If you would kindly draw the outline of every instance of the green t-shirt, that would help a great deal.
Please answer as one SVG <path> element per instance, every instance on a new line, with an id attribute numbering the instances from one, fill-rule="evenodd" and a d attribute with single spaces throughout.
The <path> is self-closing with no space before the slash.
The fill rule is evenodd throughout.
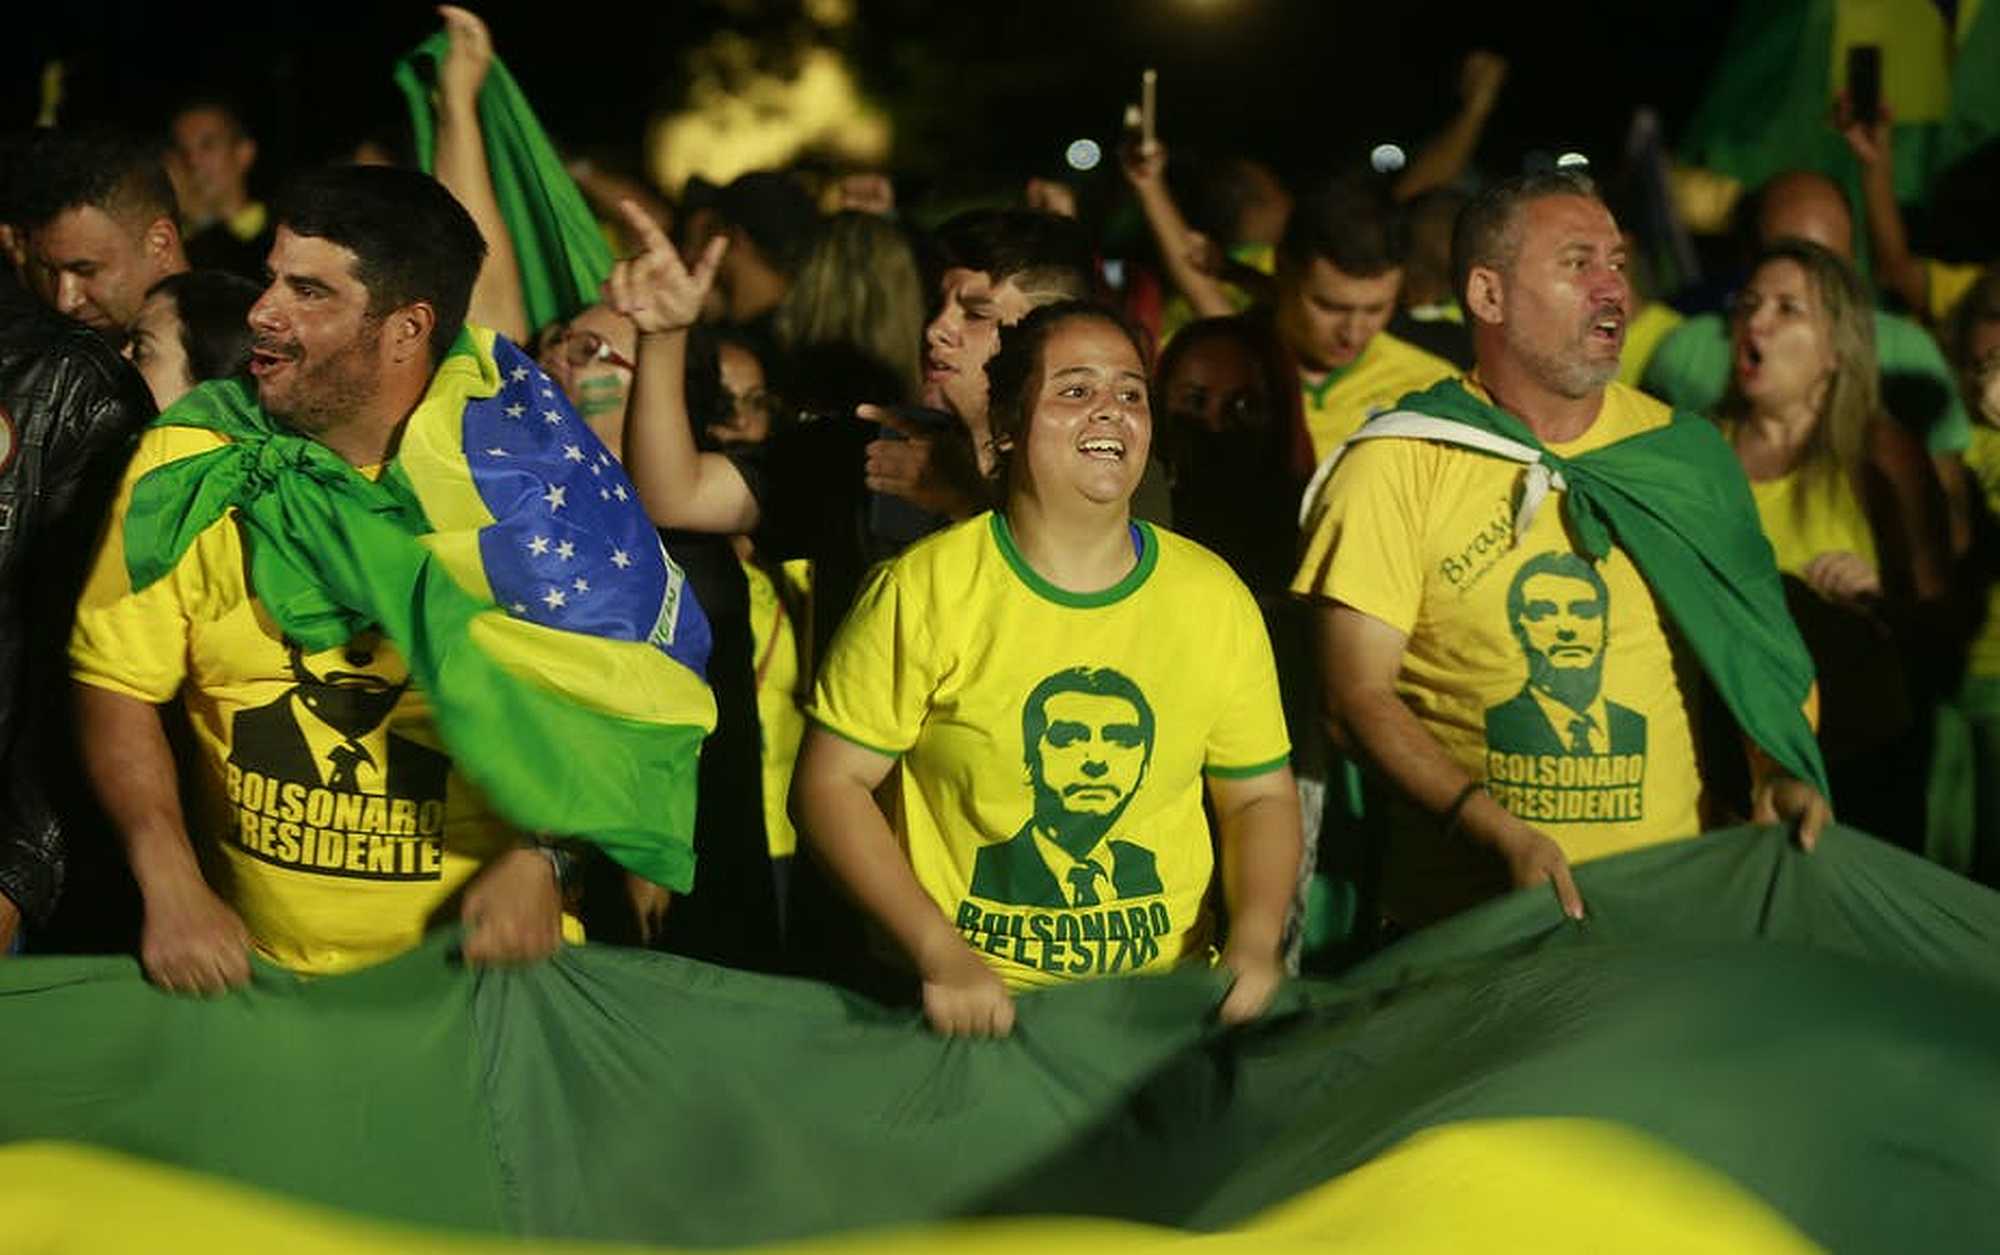
<path id="1" fill-rule="evenodd" d="M 1933 454 L 1963 453 L 1971 442 L 1971 423 L 1951 371 L 1935 341 L 1920 325 L 1905 317 L 1877 309 L 1875 316 L 1876 349 L 1882 376 L 1883 401 L 1888 410 L 1923 439 Z M 1718 313 L 1691 317 L 1662 341 L 1644 371 L 1641 387 L 1675 407 L 1710 414 L 1724 395 L 1730 372 L 1731 349 L 1727 320 Z"/>

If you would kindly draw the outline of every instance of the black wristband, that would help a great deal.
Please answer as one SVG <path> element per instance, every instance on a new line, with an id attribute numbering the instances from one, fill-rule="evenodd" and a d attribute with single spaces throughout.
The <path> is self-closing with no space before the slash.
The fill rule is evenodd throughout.
<path id="1" fill-rule="evenodd" d="M 571 850 L 559 844 L 538 838 L 534 842 L 532 847 L 549 862 L 557 880 L 559 892 L 566 894 L 574 887 L 579 866 L 578 856 Z"/>
<path id="2" fill-rule="evenodd" d="M 1456 835 L 1459 829 L 1464 807 L 1475 793 L 1483 792 L 1485 788 L 1484 781 L 1472 780 L 1461 790 L 1440 817 L 1444 833 L 1448 837 Z"/>

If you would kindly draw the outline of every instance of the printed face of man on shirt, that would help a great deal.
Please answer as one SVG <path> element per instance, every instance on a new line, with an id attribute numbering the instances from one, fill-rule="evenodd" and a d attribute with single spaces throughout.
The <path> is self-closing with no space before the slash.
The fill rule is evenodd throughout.
<path id="1" fill-rule="evenodd" d="M 1044 693 L 1039 700 L 1040 719 L 1030 719 L 1036 734 L 1026 749 L 1035 798 L 1035 823 L 1064 848 L 1080 858 L 1099 843 L 1119 820 L 1143 780 L 1152 747 L 1151 719 L 1129 696 L 1064 687 Z"/>
<path id="2" fill-rule="evenodd" d="M 1600 583 L 1562 568 L 1536 570 L 1531 563 L 1518 578 L 1510 596 L 1510 625 L 1527 655 L 1531 686 L 1580 712 L 1595 700 L 1600 690 L 1606 639 L 1607 592 Z"/>
<path id="3" fill-rule="evenodd" d="M 306 663 L 299 645 L 288 641 L 288 658 L 291 672 L 298 684 L 298 697 L 316 718 L 352 741 L 370 733 L 386 719 L 408 686 L 408 680 L 395 684 L 381 676 L 366 671 L 329 669 L 322 675 L 314 673 Z M 349 645 L 348 658 L 351 664 L 364 667 L 373 657 L 374 647 L 362 637 Z"/>

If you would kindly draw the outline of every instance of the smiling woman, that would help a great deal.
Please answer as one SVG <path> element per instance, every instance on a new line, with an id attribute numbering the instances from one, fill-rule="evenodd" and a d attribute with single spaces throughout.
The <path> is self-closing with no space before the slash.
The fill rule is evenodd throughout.
<path id="1" fill-rule="evenodd" d="M 1229 926 L 1221 958 L 1236 977 L 1221 1014 L 1241 1020 L 1259 1013 L 1279 980 L 1278 944 L 1300 857 L 1299 816 L 1271 650 L 1254 599 L 1220 559 L 1188 541 L 1130 519 L 1130 501 L 1145 465 L 1152 427 L 1142 340 L 1117 314 L 1066 301 L 1037 309 L 1007 331 L 986 373 L 1005 505 L 923 540 L 874 573 L 835 639 L 808 712 L 814 722 L 795 776 L 791 809 L 831 872 L 904 952 L 931 1024 L 943 1033 L 1005 1034 L 1014 1016 L 1009 993 L 1074 979 L 1158 970 L 1207 955 L 1218 926 L 1207 905 L 1217 863 L 1203 795 L 1216 813 Z M 894 771 L 902 802 L 892 823 L 873 793 Z"/>

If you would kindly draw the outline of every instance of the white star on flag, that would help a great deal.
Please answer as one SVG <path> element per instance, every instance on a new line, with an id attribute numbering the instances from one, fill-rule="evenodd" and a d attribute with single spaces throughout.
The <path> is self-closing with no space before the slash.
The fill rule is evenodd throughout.
<path id="1" fill-rule="evenodd" d="M 577 462 L 584 462 L 585 456 L 579 445 L 573 444 L 565 445 L 564 456 L 567 460 Z"/>
<path id="2" fill-rule="evenodd" d="M 594 475 L 601 476 L 603 468 L 601 464 L 593 464 L 590 468 L 592 474 Z"/>
<path id="3" fill-rule="evenodd" d="M 565 594 L 561 590 L 551 587 L 542 598 L 543 602 L 552 610 L 564 606 L 566 602 Z"/>
<path id="4" fill-rule="evenodd" d="M 517 366 L 510 372 L 510 377 L 512 381 L 517 383 L 526 380 L 530 372 L 526 366 Z"/>
<path id="5" fill-rule="evenodd" d="M 552 511 L 563 509 L 565 502 L 566 489 L 564 485 L 552 485 L 542 498 L 550 507 Z"/>
<path id="6" fill-rule="evenodd" d="M 572 583 L 572 587 L 579 593 L 587 593 L 590 588 L 588 580 L 582 577 L 578 577 Z"/>
<path id="7" fill-rule="evenodd" d="M 545 398 L 553 398 L 554 394 L 553 390 L 547 386 L 542 389 L 542 396 Z"/>
<path id="8" fill-rule="evenodd" d="M 627 500 L 629 495 L 622 484 L 614 487 L 613 491 L 618 500 L 623 501 Z"/>
<path id="9" fill-rule="evenodd" d="M 630 555 L 622 549 L 615 549 L 609 560 L 620 569 L 627 569 L 631 563 Z"/>
<path id="10" fill-rule="evenodd" d="M 609 491 L 601 488 L 599 490 L 601 500 L 608 501 L 611 499 L 611 495 Z"/>
<path id="11" fill-rule="evenodd" d="M 559 425 L 563 422 L 563 418 L 559 411 L 554 409 L 545 410 L 543 416 L 546 423 L 550 425 Z"/>
<path id="12" fill-rule="evenodd" d="M 531 555 L 542 556 L 549 552 L 550 542 L 545 536 L 535 536 L 530 541 L 527 547 Z"/>
<path id="13" fill-rule="evenodd" d="M 506 418 L 514 419 L 521 418 L 525 412 L 525 406 L 519 403 L 509 404 L 505 409 Z"/>
<path id="14" fill-rule="evenodd" d="M 519 601 L 511 604 L 509 608 L 511 612 L 516 615 L 526 614 L 527 606 Z"/>
<path id="15" fill-rule="evenodd" d="M 506 457 L 511 456 L 506 448 L 500 447 L 494 447 L 487 450 L 488 455 L 496 457 Z"/>
<path id="16" fill-rule="evenodd" d="M 556 547 L 556 553 L 559 558 L 565 561 L 569 560 L 574 556 L 575 548 L 572 542 L 565 540 Z"/>

